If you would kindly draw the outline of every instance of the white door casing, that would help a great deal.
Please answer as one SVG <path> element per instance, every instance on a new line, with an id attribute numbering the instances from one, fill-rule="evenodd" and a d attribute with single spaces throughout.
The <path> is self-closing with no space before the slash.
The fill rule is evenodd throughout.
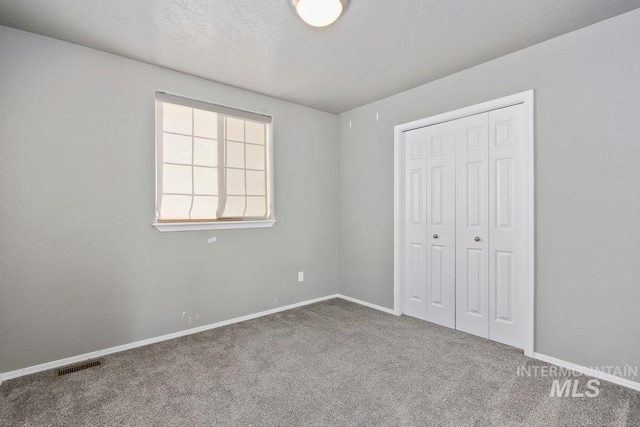
<path id="1" fill-rule="evenodd" d="M 487 145 L 497 149 L 487 153 L 487 204 L 492 207 L 488 211 L 487 226 L 487 246 L 487 281 L 489 314 L 487 318 L 489 338 L 522 348 L 527 356 L 534 357 L 535 303 L 535 246 L 534 235 L 535 227 L 534 194 L 534 94 L 531 90 L 395 126 L 394 211 L 394 314 L 403 314 L 405 302 L 404 292 L 407 275 L 405 260 L 408 254 L 406 231 L 406 183 L 405 132 L 487 113 Z M 511 243 L 507 245 L 500 241 L 500 236 L 508 236 Z M 428 248 L 432 233 L 425 237 Z M 518 233 L 510 225 L 511 220 Z M 516 107 L 509 113 L 509 107 Z M 456 243 L 460 236 L 456 234 Z"/>
<path id="2" fill-rule="evenodd" d="M 431 322 L 455 329 L 455 255 L 455 211 L 456 207 L 455 194 L 455 142 L 456 130 L 454 122 L 447 122 L 435 125 L 426 128 L 427 134 L 427 274 L 427 320 Z"/>
<path id="3" fill-rule="evenodd" d="M 415 129 L 404 133 L 404 141 L 405 178 L 404 217 L 405 228 L 404 243 L 404 270 L 403 309 L 404 314 L 424 320 L 427 320 L 426 297 L 426 197 L 426 129 Z"/>
<path id="4" fill-rule="evenodd" d="M 456 329 L 486 338 L 489 338 L 489 304 L 488 221 L 489 217 L 488 200 L 488 112 L 455 120 L 456 132 L 456 302 Z"/>
<path id="5" fill-rule="evenodd" d="M 525 342 L 525 271 L 524 256 L 526 249 L 526 193 L 525 154 L 523 117 L 524 105 L 513 106 L 489 112 L 489 225 L 489 239 L 490 267 L 489 290 L 490 308 L 489 339 L 523 349 Z"/>

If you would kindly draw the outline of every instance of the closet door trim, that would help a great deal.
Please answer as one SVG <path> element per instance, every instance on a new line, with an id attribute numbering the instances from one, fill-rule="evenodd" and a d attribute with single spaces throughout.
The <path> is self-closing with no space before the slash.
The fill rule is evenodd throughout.
<path id="1" fill-rule="evenodd" d="M 526 177 L 526 218 L 525 223 L 526 231 L 525 278 L 525 333 L 524 354 L 530 357 L 534 357 L 535 301 L 535 243 L 534 239 L 535 223 L 534 196 L 535 192 L 534 179 L 534 91 L 531 90 L 508 96 L 399 125 L 394 127 L 394 312 L 397 316 L 402 314 L 404 274 L 403 270 L 404 262 L 404 199 L 405 191 L 404 168 L 404 132 L 475 115 L 523 103 L 524 115 L 523 120 L 524 134 Z"/>

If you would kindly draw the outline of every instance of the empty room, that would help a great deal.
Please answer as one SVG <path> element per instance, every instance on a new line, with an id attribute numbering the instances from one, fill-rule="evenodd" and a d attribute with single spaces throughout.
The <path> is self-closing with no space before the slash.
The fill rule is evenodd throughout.
<path id="1" fill-rule="evenodd" d="M 640 0 L 147 0 L 0 0 L 0 426 L 577 426 L 640 427 Z"/>

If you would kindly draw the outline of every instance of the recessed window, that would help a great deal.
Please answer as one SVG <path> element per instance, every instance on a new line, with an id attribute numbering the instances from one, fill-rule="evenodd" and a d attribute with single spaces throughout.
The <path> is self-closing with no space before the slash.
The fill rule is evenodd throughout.
<path id="1" fill-rule="evenodd" d="M 199 229 L 264 227 L 273 225 L 271 158 L 271 117 L 264 115 L 161 93 L 156 94 L 157 145 L 156 150 L 157 164 L 156 227 L 162 231 L 179 231 Z"/>

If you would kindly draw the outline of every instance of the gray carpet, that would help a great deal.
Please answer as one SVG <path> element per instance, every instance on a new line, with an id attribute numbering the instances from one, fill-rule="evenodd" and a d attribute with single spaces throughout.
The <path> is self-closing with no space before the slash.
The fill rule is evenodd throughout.
<path id="1" fill-rule="evenodd" d="M 518 377 L 516 367 L 530 364 L 545 365 L 525 357 L 516 349 L 404 316 L 400 318 L 341 300 L 333 300 L 125 352 L 107 356 L 105 366 L 54 378 L 50 371 L 5 382 L 0 388 L 0 426 L 73 426 L 77 425 L 176 426 L 300 426 L 305 425 L 348 426 L 640 426 L 640 393 L 604 382 L 596 398 L 549 397 L 552 378 Z M 583 388 L 587 378 L 579 377 Z"/>

